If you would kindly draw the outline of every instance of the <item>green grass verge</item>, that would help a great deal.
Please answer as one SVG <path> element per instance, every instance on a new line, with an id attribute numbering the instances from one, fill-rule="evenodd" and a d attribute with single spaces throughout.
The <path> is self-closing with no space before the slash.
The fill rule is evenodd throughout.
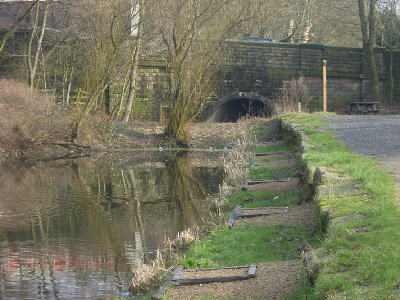
<path id="1" fill-rule="evenodd" d="M 232 209 L 238 205 L 240 205 L 244 208 L 255 208 L 269 206 L 293 206 L 297 205 L 303 201 L 304 192 L 302 188 L 298 190 L 285 192 L 280 192 L 268 190 L 260 192 L 242 191 L 228 198 L 230 208 Z"/>
<path id="2" fill-rule="evenodd" d="M 292 156 L 290 155 L 280 155 L 282 156 L 271 158 L 260 158 L 256 157 L 255 160 L 257 162 L 272 162 L 276 161 L 285 160 L 292 158 Z"/>
<path id="3" fill-rule="evenodd" d="M 315 282 L 314 293 L 319 298 L 342 299 L 400 299 L 400 212 L 393 202 L 395 198 L 395 180 L 377 166 L 377 161 L 355 154 L 335 138 L 335 133 L 318 130 L 326 123 L 327 114 L 288 114 L 283 119 L 304 129 L 309 138 L 309 143 L 313 146 L 306 151 L 304 156 L 311 166 L 322 166 L 327 167 L 333 171 L 348 176 L 353 180 L 362 182 L 363 195 L 344 198 L 332 198 L 323 200 L 320 204 L 323 209 L 330 211 L 332 217 L 359 214 L 366 216 L 364 220 L 351 222 L 344 225 L 329 228 L 324 241 L 321 246 L 326 249 L 330 259 L 323 266 Z"/>
<path id="4" fill-rule="evenodd" d="M 263 179 L 267 180 L 272 179 L 286 179 L 290 177 L 292 177 L 296 175 L 296 170 L 287 168 L 281 169 L 275 168 L 259 167 L 255 167 L 250 170 L 249 175 L 249 179 L 254 180 L 263 180 Z"/>
<path id="5" fill-rule="evenodd" d="M 300 258 L 300 254 L 299 247 L 303 246 L 306 244 L 315 243 L 318 239 L 316 236 L 312 237 L 310 231 L 304 226 L 289 227 L 287 226 L 267 227 L 251 224 L 247 224 L 231 229 L 225 228 L 214 232 L 206 239 L 196 243 L 190 247 L 185 253 L 181 261 L 185 268 L 204 268 L 238 266 L 265 262 L 287 260 Z"/>

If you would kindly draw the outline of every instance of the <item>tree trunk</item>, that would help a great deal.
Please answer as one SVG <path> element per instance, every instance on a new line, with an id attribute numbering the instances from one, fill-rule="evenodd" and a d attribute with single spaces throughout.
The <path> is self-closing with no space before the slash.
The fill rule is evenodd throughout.
<path id="1" fill-rule="evenodd" d="M 376 12 L 376 0 L 370 0 L 370 6 L 368 20 L 365 15 L 365 5 L 364 0 L 358 0 L 358 4 L 360 21 L 362 35 L 363 45 L 363 59 L 367 67 L 368 72 L 369 86 L 369 91 L 371 92 L 372 100 L 381 101 L 380 91 L 379 86 L 379 79 L 376 64 L 374 52 L 374 48 L 376 32 L 376 22 L 375 18 Z"/>
<path id="2" fill-rule="evenodd" d="M 369 73 L 370 83 L 372 86 L 372 92 L 373 100 L 381 102 L 380 90 L 379 83 L 379 78 L 376 63 L 374 52 L 374 48 L 376 35 L 376 8 L 377 0 L 370 0 L 369 26 L 368 52 L 370 75 Z"/>
<path id="3" fill-rule="evenodd" d="M 36 17 L 34 28 L 33 28 L 29 44 L 28 56 L 29 82 L 31 88 L 32 90 L 34 85 L 34 81 L 36 74 L 37 67 L 39 60 L 39 56 L 45 32 L 45 28 L 47 20 L 47 17 L 48 7 L 51 0 L 46 0 L 44 8 L 43 16 L 42 20 L 41 31 L 37 45 L 34 62 L 32 66 L 31 56 L 31 52 L 33 40 L 33 37 L 36 32 L 37 27 L 38 23 L 39 13 L 40 6 L 38 2 L 37 6 Z"/>
<path id="4" fill-rule="evenodd" d="M 168 123 L 165 133 L 167 136 L 176 140 L 179 146 L 187 147 L 188 145 L 187 135 L 186 128 L 186 122 L 184 114 L 184 109 L 182 106 L 174 105 L 173 104 L 172 109 Z"/>
<path id="5" fill-rule="evenodd" d="M 129 90 L 128 97 L 124 113 L 122 119 L 123 122 L 127 123 L 129 120 L 131 115 L 132 109 L 133 104 L 136 93 L 136 87 L 138 72 L 138 66 L 140 51 L 141 53 L 143 28 L 142 23 L 139 18 L 137 34 L 135 46 L 134 53 L 132 57 L 132 62 L 130 78 Z M 141 5 L 139 0 L 139 16 L 145 16 L 145 5 Z"/>
<path id="6" fill-rule="evenodd" d="M 122 121 L 126 123 L 129 121 L 135 96 L 136 94 L 136 86 L 138 71 L 138 65 L 139 55 L 141 47 L 141 41 L 140 32 L 139 32 L 137 41 L 135 47 L 132 64 L 130 78 L 129 90 L 128 97 L 124 113 L 122 119 Z"/>
<path id="7" fill-rule="evenodd" d="M 37 2 L 36 5 L 35 19 L 34 22 L 30 36 L 28 43 L 27 58 L 28 81 L 29 86 L 32 86 L 31 80 L 32 76 L 32 55 L 31 57 L 32 51 L 33 41 L 34 37 L 36 34 L 36 32 L 39 20 L 40 2 Z"/>

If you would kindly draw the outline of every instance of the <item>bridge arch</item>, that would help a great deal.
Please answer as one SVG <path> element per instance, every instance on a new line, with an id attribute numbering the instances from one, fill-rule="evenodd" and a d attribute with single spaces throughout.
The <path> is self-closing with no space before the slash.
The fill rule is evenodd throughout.
<path id="1" fill-rule="evenodd" d="M 208 117 L 205 119 L 210 122 L 234 122 L 238 121 L 241 117 L 250 116 L 264 117 L 268 117 L 274 114 L 276 110 L 275 105 L 273 101 L 255 93 L 240 92 L 238 93 L 232 94 L 223 98 L 214 104 L 209 110 Z"/>

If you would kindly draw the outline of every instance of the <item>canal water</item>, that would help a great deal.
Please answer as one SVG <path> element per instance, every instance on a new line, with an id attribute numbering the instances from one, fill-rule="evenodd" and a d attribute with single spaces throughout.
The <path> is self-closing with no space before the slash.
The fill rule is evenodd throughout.
<path id="1" fill-rule="evenodd" d="M 202 225 L 209 217 L 208 195 L 217 193 L 224 176 L 221 153 L 198 154 L 190 153 L 141 153 L 79 159 L 32 166 L 13 164 L 0 166 L 0 299 L 107 299 L 126 291 L 131 278 L 131 268 L 145 260 L 146 254 L 152 253 L 162 246 L 166 238 L 173 239 L 177 234 L 193 225 Z"/>

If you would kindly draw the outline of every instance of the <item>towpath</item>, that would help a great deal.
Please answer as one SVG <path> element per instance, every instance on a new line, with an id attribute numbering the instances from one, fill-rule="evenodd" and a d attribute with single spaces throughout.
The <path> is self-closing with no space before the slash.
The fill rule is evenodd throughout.
<path id="1" fill-rule="evenodd" d="M 337 116 L 329 119 L 329 124 L 323 128 L 326 130 L 335 130 L 337 134 L 337 138 L 343 142 L 347 147 L 352 149 L 357 153 L 373 158 L 379 161 L 385 170 L 396 177 L 398 184 L 398 190 L 400 190 L 400 116 L 379 116 L 348 115 L 344 116 Z M 398 203 L 400 204 L 400 191 L 398 195 Z"/>

